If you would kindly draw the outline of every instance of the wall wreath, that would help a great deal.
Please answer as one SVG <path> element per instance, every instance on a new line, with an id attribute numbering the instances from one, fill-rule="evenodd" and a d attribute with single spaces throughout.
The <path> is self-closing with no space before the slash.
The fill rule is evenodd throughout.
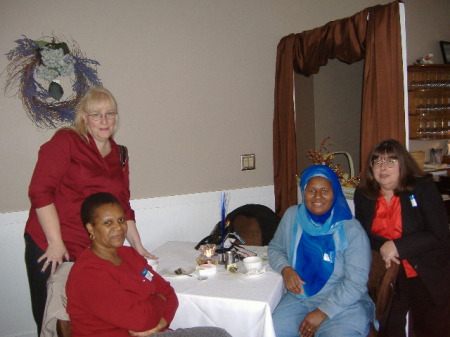
<path id="1" fill-rule="evenodd" d="M 18 88 L 14 95 L 19 95 L 28 116 L 39 128 L 56 128 L 63 125 L 73 124 L 75 110 L 84 94 L 93 86 L 102 86 L 101 82 L 98 77 L 96 67 L 99 63 L 93 60 L 85 58 L 76 41 L 64 42 L 53 36 L 36 40 L 32 40 L 24 36 L 24 38 L 15 41 L 18 45 L 6 54 L 10 62 L 6 69 L 7 77 L 4 89 L 5 94 L 13 92 L 13 88 Z M 65 95 L 61 82 L 71 83 L 71 92 Z"/>

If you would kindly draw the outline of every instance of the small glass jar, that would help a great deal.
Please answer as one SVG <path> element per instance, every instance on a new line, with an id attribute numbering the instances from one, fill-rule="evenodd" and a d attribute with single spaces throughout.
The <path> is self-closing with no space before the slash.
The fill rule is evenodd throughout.
<path id="1" fill-rule="evenodd" d="M 204 244 L 206 245 L 201 245 L 198 250 L 200 254 L 197 258 L 197 261 L 199 265 L 204 264 L 218 264 L 217 255 L 215 252 L 216 250 L 216 245 L 214 244 Z"/>

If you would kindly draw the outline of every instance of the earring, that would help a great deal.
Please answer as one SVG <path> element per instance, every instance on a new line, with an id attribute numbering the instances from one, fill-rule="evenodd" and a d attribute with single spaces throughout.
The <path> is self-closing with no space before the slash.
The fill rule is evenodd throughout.
<path id="1" fill-rule="evenodd" d="M 89 236 L 92 241 L 96 240 L 95 239 L 95 235 L 91 234 Z"/>

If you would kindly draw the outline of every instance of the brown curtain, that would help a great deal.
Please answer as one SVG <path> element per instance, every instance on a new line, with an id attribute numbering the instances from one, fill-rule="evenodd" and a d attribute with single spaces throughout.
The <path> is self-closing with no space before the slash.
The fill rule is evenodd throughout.
<path id="1" fill-rule="evenodd" d="M 275 98 L 273 132 L 274 172 L 275 202 L 276 213 L 281 216 L 288 207 L 297 203 L 297 163 L 295 117 L 293 98 L 294 94 L 294 71 L 307 76 L 318 73 L 320 67 L 326 65 L 329 59 L 336 58 L 349 64 L 365 58 L 363 89 L 361 132 L 361 158 L 365 159 L 372 147 L 380 140 L 393 137 L 404 143 L 405 136 L 402 57 L 399 12 L 399 6 L 396 1 L 387 5 L 368 8 L 351 17 L 330 22 L 324 26 L 297 34 L 291 34 L 281 39 L 278 45 L 275 84 Z"/>

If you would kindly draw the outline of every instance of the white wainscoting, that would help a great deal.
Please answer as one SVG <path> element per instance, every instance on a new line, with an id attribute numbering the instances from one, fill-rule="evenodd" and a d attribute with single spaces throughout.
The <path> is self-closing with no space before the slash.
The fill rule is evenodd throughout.
<path id="1" fill-rule="evenodd" d="M 136 213 L 137 225 L 144 245 L 150 252 L 167 241 L 172 240 L 197 242 L 210 233 L 215 224 L 220 220 L 220 196 L 222 191 L 144 199 L 132 200 L 131 204 Z M 24 249 L 23 230 L 29 211 L 17 212 L 0 214 L 0 246 L 1 256 L 0 269 L 1 275 L 0 280 L 0 337 L 36 337 L 35 326 L 32 316 L 26 272 L 24 261 Z M 249 188 L 224 191 L 229 194 L 228 212 L 240 206 L 249 203 L 263 204 L 274 210 L 274 199 L 273 186 L 264 186 L 262 187 Z"/>

